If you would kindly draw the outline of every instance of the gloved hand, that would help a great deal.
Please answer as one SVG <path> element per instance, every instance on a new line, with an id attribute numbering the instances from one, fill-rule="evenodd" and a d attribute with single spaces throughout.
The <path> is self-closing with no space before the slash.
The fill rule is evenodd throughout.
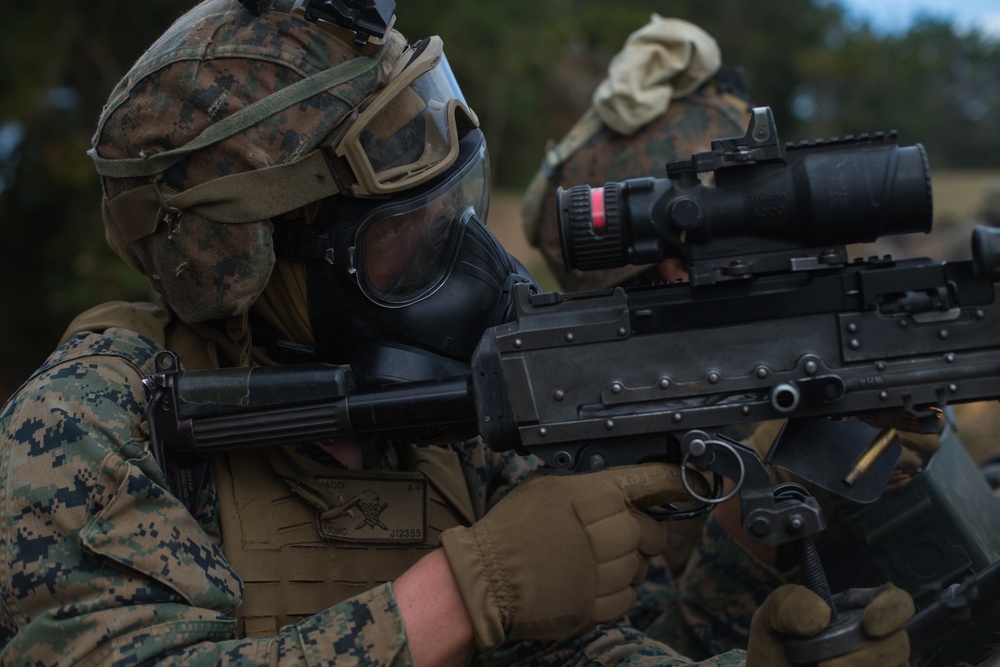
<path id="1" fill-rule="evenodd" d="M 862 627 L 869 638 L 850 652 L 818 663 L 819 667 L 901 667 L 909 664 L 910 649 L 908 636 L 903 628 L 916 611 L 909 593 L 890 584 L 872 589 L 850 589 L 836 602 L 838 610 L 862 609 Z M 830 621 L 830 608 L 819 596 L 804 586 L 787 584 L 775 590 L 753 616 L 746 665 L 750 667 L 787 667 L 792 665 L 785 653 L 782 642 L 789 635 L 804 637 L 814 636 L 826 628 Z"/>
<path id="2" fill-rule="evenodd" d="M 562 639 L 621 617 L 635 601 L 634 587 L 645 578 L 647 558 L 663 550 L 667 533 L 663 525 L 639 510 L 691 498 L 684 490 L 678 466 L 655 463 L 569 476 L 535 474 L 518 486 L 473 526 L 449 529 L 442 534 L 442 544 L 473 624 L 478 650 L 485 650 L 499 645 L 507 635 L 521 639 Z M 694 473 L 687 480 L 701 484 L 705 481 Z M 696 489 L 699 493 L 707 492 L 708 484 Z"/>

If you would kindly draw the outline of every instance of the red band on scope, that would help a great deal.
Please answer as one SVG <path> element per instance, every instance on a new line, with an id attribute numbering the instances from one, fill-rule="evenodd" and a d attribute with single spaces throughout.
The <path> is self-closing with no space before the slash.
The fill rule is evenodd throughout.
<path id="1" fill-rule="evenodd" d="M 592 229 L 596 235 L 603 235 L 607 230 L 604 200 L 604 188 L 591 188 L 591 209 Z"/>

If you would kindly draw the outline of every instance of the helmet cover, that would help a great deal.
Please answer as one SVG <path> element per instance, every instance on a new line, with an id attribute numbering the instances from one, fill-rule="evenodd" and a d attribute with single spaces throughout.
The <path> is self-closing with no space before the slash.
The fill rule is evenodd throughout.
<path id="1" fill-rule="evenodd" d="M 298 14 L 270 10 L 255 18 L 235 0 L 206 0 L 181 17 L 146 51 L 110 95 L 92 143 L 97 156 L 108 159 L 134 159 L 184 146 L 208 128 L 249 105 L 299 81 L 357 57 L 355 49 Z M 209 220 L 188 208 L 171 213 L 156 210 L 154 219 L 141 221 L 152 233 L 141 235 L 133 233 L 134 220 L 116 219 L 107 203 L 123 193 L 150 183 L 150 177 L 104 177 L 102 181 L 105 196 L 104 217 L 107 239 L 113 250 L 134 268 L 142 272 L 184 322 L 198 322 L 244 314 L 262 291 L 274 266 L 270 220 L 230 223 Z M 406 43 L 402 36 L 393 32 L 377 55 L 375 66 L 350 80 L 274 113 L 248 128 L 187 156 L 152 179 L 166 191 L 180 192 L 228 175 L 289 163 L 317 148 L 343 119 L 367 97 L 384 86 Z"/>
<path id="2" fill-rule="evenodd" d="M 630 35 L 619 53 L 609 63 L 608 74 L 592 94 L 592 104 L 557 145 L 547 151 L 541 168 L 532 180 L 523 200 L 522 222 L 528 241 L 540 249 L 561 289 L 577 291 L 606 288 L 622 284 L 647 270 L 647 266 L 628 266 L 605 270 L 566 272 L 563 260 L 559 234 L 556 189 L 588 184 L 595 187 L 632 178 L 666 176 L 666 162 L 710 149 L 712 139 L 743 135 L 751 109 L 740 72 L 721 66 L 721 53 L 713 37 L 692 23 L 653 14 L 649 23 Z"/>

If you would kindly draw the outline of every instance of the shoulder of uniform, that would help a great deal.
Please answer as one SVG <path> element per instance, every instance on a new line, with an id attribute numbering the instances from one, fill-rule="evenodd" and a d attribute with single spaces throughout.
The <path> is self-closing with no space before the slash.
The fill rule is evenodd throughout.
<path id="1" fill-rule="evenodd" d="M 113 327 L 100 332 L 82 332 L 74 335 L 51 355 L 47 361 L 49 365 L 55 365 L 83 357 L 93 357 L 110 356 L 123 358 L 140 368 L 152 372 L 153 366 L 153 357 L 164 349 L 158 343 L 144 335 L 123 327 Z"/>
<path id="2" fill-rule="evenodd" d="M 163 348 L 145 336 L 124 328 L 110 328 L 101 333 L 83 332 L 74 335 L 55 350 L 12 396 L 9 403 L 17 402 L 33 391 L 45 391 L 53 389 L 52 384 L 63 377 L 86 392 L 85 384 L 94 389 L 97 384 L 108 383 L 131 382 L 155 372 L 154 357 Z"/>

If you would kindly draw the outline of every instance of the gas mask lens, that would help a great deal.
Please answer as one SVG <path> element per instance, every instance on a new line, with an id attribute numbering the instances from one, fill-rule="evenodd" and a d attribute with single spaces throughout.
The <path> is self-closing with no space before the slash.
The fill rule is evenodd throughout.
<path id="1" fill-rule="evenodd" d="M 467 224 L 481 224 L 488 211 L 489 170 L 485 144 L 480 142 L 452 175 L 406 199 L 375 208 L 358 228 L 352 250 L 354 272 L 360 288 L 372 300 L 390 307 L 407 305 L 431 295 L 447 278 L 454 267 Z"/>
<path id="2" fill-rule="evenodd" d="M 478 119 L 468 106 L 444 54 L 441 38 L 433 37 L 417 45 L 407 64 L 360 112 L 336 146 L 336 154 L 347 159 L 357 180 L 353 188 L 355 195 L 385 194 L 408 189 L 434 178 L 454 163 L 458 153 L 458 143 L 469 131 L 478 127 Z"/>

